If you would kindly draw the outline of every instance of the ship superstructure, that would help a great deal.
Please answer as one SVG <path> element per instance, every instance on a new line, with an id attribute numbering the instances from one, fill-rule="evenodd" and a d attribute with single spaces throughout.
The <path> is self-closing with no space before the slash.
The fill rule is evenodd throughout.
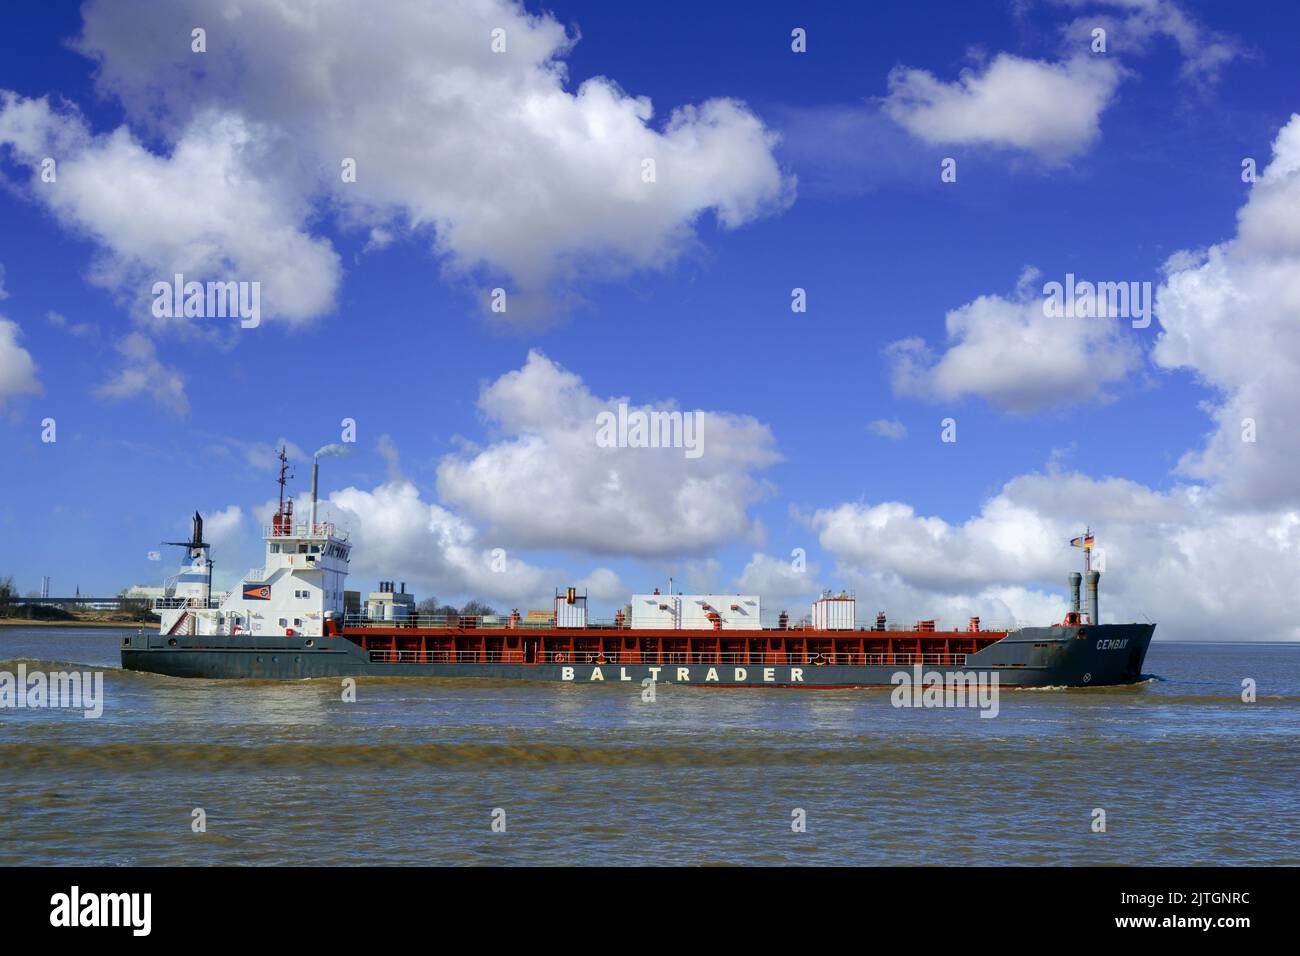
<path id="1" fill-rule="evenodd" d="M 858 624 L 855 595 L 827 591 L 813 602 L 807 622 L 794 624 L 783 610 L 773 626 L 761 623 L 759 595 L 645 593 L 632 596 L 630 617 L 619 611 L 611 622 L 589 621 L 586 597 L 571 586 L 555 593 L 554 612 L 535 617 L 419 614 L 412 595 L 388 581 L 364 603 L 349 604 L 345 587 L 351 548 L 347 533 L 317 516 L 318 463 L 314 460 L 308 520 L 296 520 L 292 500 L 284 497 L 288 458 L 280 451 L 280 504 L 265 531 L 266 561 L 229 592 L 213 593 L 210 545 L 202 540 L 202 519 L 196 513 L 191 540 L 182 543 L 186 563 L 154 603 L 162 621 L 159 633 L 127 637 L 122 650 L 123 667 L 178 676 L 285 679 L 363 675 L 515 679 L 591 684 L 649 680 L 718 686 L 853 687 L 891 685 L 902 668 L 926 668 L 946 680 L 974 673 L 996 674 L 1001 686 L 1088 686 L 1138 681 L 1155 624 L 1098 624 L 1099 571 L 1087 569 L 1087 610 L 1080 603 L 1081 574 L 1070 574 L 1071 604 L 1061 624 L 989 628 L 973 616 L 962 630 L 941 630 L 932 619 L 903 625 L 878 612 L 872 624 Z"/>
<path id="2" fill-rule="evenodd" d="M 212 590 L 213 563 L 209 556 L 210 545 L 202 541 L 202 518 L 196 513 L 190 542 L 168 542 L 185 548 L 188 564 L 165 584 L 164 595 L 153 602 L 161 620 L 161 632 L 168 636 L 238 635 L 288 637 L 322 637 L 326 632 L 326 621 L 341 620 L 344 612 L 344 588 L 351 546 L 346 532 L 317 517 L 318 462 L 313 462 L 310 505 L 307 521 L 295 520 L 292 499 L 285 496 L 288 466 L 285 450 L 280 451 L 279 504 L 270 524 L 264 527 L 265 557 L 263 566 L 249 571 L 235 589 L 219 593 Z"/>

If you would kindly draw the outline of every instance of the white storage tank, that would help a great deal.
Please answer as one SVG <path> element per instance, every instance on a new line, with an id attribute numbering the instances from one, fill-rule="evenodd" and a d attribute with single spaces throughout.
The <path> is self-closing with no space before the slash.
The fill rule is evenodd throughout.
<path id="1" fill-rule="evenodd" d="M 761 607 L 759 596 L 753 595 L 633 594 L 631 626 L 635 629 L 736 630 L 760 630 Z"/>
<path id="2" fill-rule="evenodd" d="M 562 593 L 557 593 L 555 600 L 555 626 L 562 628 L 586 628 L 588 624 L 587 594 L 578 595 L 575 588 L 569 587 Z"/>
<path id="3" fill-rule="evenodd" d="M 760 628 L 760 598 L 755 595 L 734 595 L 708 594 L 704 595 L 681 595 L 681 605 L 680 628 L 692 630 L 709 630 L 718 627 L 723 630 L 754 630 Z"/>
<path id="4" fill-rule="evenodd" d="M 855 598 L 846 592 L 842 592 L 838 596 L 827 590 L 812 606 L 812 625 L 815 630 L 852 630 L 856 627 Z"/>
<path id="5" fill-rule="evenodd" d="M 675 629 L 679 626 L 680 610 L 680 595 L 634 594 L 631 601 L 631 621 L 630 626 L 634 629 Z"/>

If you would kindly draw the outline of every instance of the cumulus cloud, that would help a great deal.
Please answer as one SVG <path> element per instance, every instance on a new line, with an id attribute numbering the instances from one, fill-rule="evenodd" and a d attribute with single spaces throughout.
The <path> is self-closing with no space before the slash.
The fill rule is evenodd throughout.
<path id="1" fill-rule="evenodd" d="M 768 491 L 756 473 L 778 459 L 770 429 L 751 417 L 701 410 L 702 455 L 691 459 L 682 448 L 602 447 L 597 443 L 597 416 L 627 402 L 630 411 L 681 411 L 671 404 L 634 406 L 627 398 L 600 399 L 578 377 L 534 350 L 522 368 L 504 375 L 484 389 L 477 405 L 490 426 L 503 437 L 484 448 L 447 456 L 437 468 L 440 498 L 458 505 L 516 546 L 570 549 L 590 554 L 617 554 L 650 557 L 700 555 L 725 542 L 756 537 L 761 531 L 746 509 Z"/>
<path id="2" fill-rule="evenodd" d="M 308 236 L 302 223 L 308 207 L 274 172 L 274 130 L 256 127 L 238 115 L 208 111 L 197 116 L 178 134 L 168 156 L 149 151 L 125 126 L 105 135 L 93 135 L 75 109 L 56 110 L 47 99 L 28 99 L 0 90 L 0 148 L 29 170 L 29 195 L 46 205 L 63 226 L 94 241 L 98 251 L 88 276 L 93 283 L 115 292 L 140 315 L 149 316 L 154 282 L 171 282 L 178 272 L 188 281 L 244 281 L 261 283 L 264 317 L 298 323 L 329 309 L 340 277 L 338 257 L 327 241 Z M 47 156 L 57 159 L 55 183 L 41 181 L 41 161 Z M 186 323 L 223 321 L 188 319 Z"/>
<path id="3" fill-rule="evenodd" d="M 766 602 L 788 602 L 800 598 L 813 599 L 819 591 L 817 582 L 820 567 L 814 562 L 806 563 L 802 571 L 797 569 L 793 558 L 788 560 L 756 551 L 737 577 L 735 585 L 738 592 L 757 594 Z M 801 609 L 796 618 L 803 615 Z"/>
<path id="4" fill-rule="evenodd" d="M 946 401 L 977 395 L 1011 412 L 1024 413 L 1051 406 L 1107 399 L 1110 388 L 1139 366 L 1142 357 L 1129 321 L 1107 317 L 1083 318 L 1052 317 L 1044 313 L 1044 299 L 1032 289 L 1039 273 L 1026 269 L 1013 296 L 983 295 L 946 315 L 947 346 L 938 356 L 922 338 L 913 337 L 893 342 L 886 349 L 895 394 L 933 401 Z"/>
<path id="5" fill-rule="evenodd" d="M 1300 630 L 1287 597 L 1291 582 L 1300 571 L 1300 516 L 1294 512 L 1246 515 L 1216 512 L 1206 506 L 1204 489 L 1190 484 L 1161 493 L 1127 480 L 1051 472 L 1016 477 L 985 503 L 979 514 L 957 525 L 935 516 L 920 516 L 904 503 L 852 504 L 818 511 L 812 519 L 823 546 L 835 554 L 846 577 L 869 587 L 874 598 L 900 602 L 900 621 L 912 615 L 932 617 L 946 608 L 948 623 L 959 624 L 967 614 L 983 614 L 986 620 L 1040 623 L 1059 619 L 1066 602 L 1065 574 L 1079 567 L 1079 552 L 1064 544 L 1090 520 L 1105 554 L 1101 604 L 1103 621 L 1157 620 L 1161 637 L 1191 639 L 1300 638 Z"/>
<path id="6" fill-rule="evenodd" d="M 608 568 L 600 567 L 576 583 L 580 593 L 585 592 L 592 602 L 621 605 L 627 601 L 631 592 L 614 571 Z"/>
<path id="7" fill-rule="evenodd" d="M 929 143 L 984 144 L 1016 148 L 1035 153 L 1047 162 L 1059 163 L 1087 150 L 1100 134 L 1100 118 L 1124 75 L 1117 61 L 1080 55 L 1058 63 L 1023 58 L 1001 52 L 982 68 L 965 70 L 955 82 L 944 82 L 925 70 L 898 66 L 888 75 L 889 92 L 883 105 L 887 115 L 917 137 Z"/>
<path id="8" fill-rule="evenodd" d="M 452 273 L 480 286 L 484 278 L 508 277 L 513 287 L 504 321 L 525 322 L 573 296 L 567 287 L 572 278 L 665 267 L 694 244 L 696 220 L 710 212 L 725 229 L 782 208 L 793 198 L 794 183 L 773 160 L 774 134 L 742 103 L 723 97 L 681 107 L 658 119 L 648 98 L 628 95 L 610 78 L 595 77 L 570 90 L 564 59 L 577 41 L 551 14 L 530 15 L 514 0 L 475 0 L 436 7 L 415 0 L 388 4 L 378 17 L 361 2 L 264 4 L 231 0 L 179 0 L 161 7 L 147 0 L 91 1 L 84 6 L 79 49 L 96 60 L 98 90 L 123 102 L 128 119 L 173 145 L 169 159 L 143 152 L 121 129 L 95 150 L 118 160 L 118 172 L 144 169 L 144 186 L 183 181 L 221 173 L 214 208 L 229 195 L 227 212 L 252 213 L 262 229 L 250 229 L 247 215 L 231 216 L 239 234 L 228 235 L 205 213 L 198 217 L 206 231 L 181 222 L 181 241 L 154 239 L 197 256 L 256 266 L 270 275 L 297 274 L 297 300 L 278 299 L 287 318 L 311 317 L 329 306 L 337 280 L 337 260 L 327 243 L 306 234 L 311 211 L 327 205 L 344 225 L 362 230 L 380 247 L 399 236 L 427 243 Z M 62 206 L 62 214 L 109 244 L 120 230 L 155 237 L 157 222 L 99 224 L 94 207 L 114 201 L 126 210 L 131 196 L 90 186 Z M 209 51 L 197 58 L 188 47 L 193 25 L 206 24 Z M 341 163 L 355 159 L 356 182 L 342 182 Z M 504 30 L 505 52 L 493 52 L 491 33 Z M 125 243 L 109 255 L 115 261 L 138 251 Z M 654 182 L 643 177 L 647 159 L 655 162 Z M 194 215 L 182 204 L 174 216 Z"/>
<path id="9" fill-rule="evenodd" d="M 204 514 L 204 537 L 213 547 L 214 551 L 233 546 L 237 548 L 240 543 L 245 525 L 245 514 L 239 505 L 232 504 L 223 509 Z"/>
<path id="10" fill-rule="evenodd" d="M 122 365 L 115 375 L 94 389 L 96 396 L 111 400 L 124 400 L 140 395 L 146 395 L 162 408 L 180 417 L 187 417 L 190 412 L 190 404 L 185 391 L 185 379 L 179 372 L 163 363 L 158 357 L 154 344 L 143 334 L 136 332 L 127 335 L 116 346 L 122 358 Z"/>
<path id="11" fill-rule="evenodd" d="M 1163 368 L 1188 370 L 1219 394 L 1207 406 L 1216 427 L 1204 447 L 1185 454 L 1177 469 L 1184 481 L 1160 490 L 1130 480 L 1062 472 L 1055 459 L 1045 472 L 1014 477 L 964 522 L 919 513 L 904 501 L 857 502 L 822 508 L 807 519 L 844 580 L 883 604 L 898 621 L 937 616 L 954 625 L 975 613 L 997 622 L 1058 620 L 1065 601 L 1064 576 L 1079 560 L 1064 543 L 1090 522 L 1105 553 L 1102 605 L 1103 621 L 1157 620 L 1164 638 L 1235 639 L 1267 637 L 1300 640 L 1289 595 L 1300 572 L 1300 485 L 1293 472 L 1300 455 L 1300 432 L 1293 425 L 1300 392 L 1300 113 L 1277 133 L 1272 157 L 1239 213 L 1237 236 L 1200 251 L 1182 251 L 1169 258 L 1154 310 L 1161 329 L 1151 359 Z M 896 388 L 935 390 L 939 395 L 980 394 L 1017 411 L 1045 405 L 1055 389 L 1088 389 L 1105 369 L 1130 368 L 1134 357 L 1112 321 L 1044 319 L 1040 300 L 1025 299 L 1026 278 L 1015 298 L 983 297 L 949 315 L 950 349 L 936 361 L 919 339 L 894 344 Z M 1014 381 L 1000 386 L 989 371 Z"/>
<path id="12" fill-rule="evenodd" d="M 1300 428 L 1296 427 L 1296 411 L 1300 406 L 1300 114 L 1295 114 L 1276 136 L 1272 157 L 1239 213 L 1237 236 L 1199 253 L 1177 253 L 1167 264 L 1167 277 L 1156 294 L 1156 314 L 1161 328 L 1152 357 L 1160 367 L 1190 370 L 1220 396 L 1210 409 L 1215 427 L 1205 446 L 1184 456 L 1179 468 L 1184 475 L 1211 482 L 1217 495 L 1238 507 L 1293 507 L 1300 503 L 1300 485 L 1295 476 L 1295 463 L 1300 460 Z"/>
<path id="13" fill-rule="evenodd" d="M 350 530 L 354 545 L 351 573 L 362 578 L 404 579 L 429 594 L 471 594 L 483 598 L 524 603 L 552 592 L 554 575 L 508 554 L 503 572 L 491 546 L 483 541 L 475 526 L 436 503 L 423 501 L 417 487 L 407 480 L 389 481 L 371 490 L 350 487 L 331 493 L 328 500 L 337 520 Z"/>
<path id="14" fill-rule="evenodd" d="M 1088 150 L 1101 135 L 1100 120 L 1130 70 L 1121 64 L 1124 59 L 1145 54 L 1156 39 L 1171 38 L 1181 54 L 1180 77 L 1201 88 L 1215 84 L 1223 67 L 1245 53 L 1237 40 L 1207 28 L 1172 0 L 1057 0 L 1061 5 L 1087 11 L 1062 27 L 1060 49 L 1055 59 L 1031 59 L 1002 51 L 986 63 L 962 71 L 956 80 L 946 82 L 925 69 L 899 66 L 890 71 L 883 109 L 892 120 L 926 143 L 965 145 L 980 144 L 1027 151 L 1051 166 L 1064 163 Z M 1093 30 L 1106 30 L 1105 53 L 1092 51 Z"/>
<path id="15" fill-rule="evenodd" d="M 29 352 L 18 343 L 22 331 L 17 323 L 0 316 L 0 409 L 8 398 L 21 394 L 39 394 L 42 390 L 37 377 L 37 367 Z"/>
<path id="16" fill-rule="evenodd" d="M 0 315 L 0 409 L 2 409 L 7 398 L 24 393 L 41 393 L 41 387 L 36 375 L 37 367 L 29 352 L 17 343 L 22 331 L 16 323 Z M 0 263 L 0 302 L 9 296 L 5 288 L 5 269 Z"/>

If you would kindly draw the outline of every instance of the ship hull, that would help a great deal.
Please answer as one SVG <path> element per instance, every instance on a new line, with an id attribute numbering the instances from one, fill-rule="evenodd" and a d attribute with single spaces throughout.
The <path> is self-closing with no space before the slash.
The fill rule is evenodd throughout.
<path id="1" fill-rule="evenodd" d="M 126 638 L 121 652 L 123 668 L 184 678 L 278 680 L 356 677 L 396 677 L 523 681 L 584 685 L 661 683 L 718 687 L 785 687 L 818 689 L 887 686 L 899 683 L 901 673 L 957 679 L 972 674 L 1005 687 L 1103 686 L 1136 682 L 1144 678 L 1142 668 L 1155 626 L 1148 624 L 1118 624 L 1085 627 L 1036 627 L 1019 629 L 957 663 L 915 663 L 904 655 L 882 663 L 818 663 L 814 661 L 712 660 L 706 655 L 690 662 L 621 662 L 584 654 L 561 663 L 452 662 L 394 659 L 383 651 L 367 650 L 346 637 L 320 637 L 307 644 L 302 639 L 254 637 L 177 637 L 141 634 Z"/>

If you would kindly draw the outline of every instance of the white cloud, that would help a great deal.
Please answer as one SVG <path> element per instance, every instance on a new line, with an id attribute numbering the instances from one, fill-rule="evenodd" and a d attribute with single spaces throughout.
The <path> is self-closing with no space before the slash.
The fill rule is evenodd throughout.
<path id="1" fill-rule="evenodd" d="M 277 131 L 255 126 L 236 114 L 211 111 L 199 114 L 177 135 L 169 156 L 149 152 L 125 126 L 102 136 L 93 136 L 78 112 L 53 110 L 47 99 L 27 99 L 0 90 L 0 147 L 6 146 L 17 161 L 30 169 L 29 195 L 46 205 L 62 225 L 93 240 L 99 250 L 88 276 L 93 283 L 113 291 L 140 314 L 151 317 L 152 285 L 182 273 L 188 280 L 261 282 L 263 316 L 301 323 L 330 309 L 340 275 L 338 258 L 327 241 L 309 236 L 301 223 L 309 208 L 289 187 L 292 180 L 276 162 Z M 46 156 L 57 158 L 55 183 L 41 182 L 40 163 Z M 187 324 L 233 322 L 224 319 L 156 320 L 182 329 Z"/>
<path id="2" fill-rule="evenodd" d="M 1044 314 L 1043 298 L 1031 289 L 1038 272 L 1026 269 L 1012 298 L 988 294 L 949 312 L 945 319 L 948 347 L 937 357 L 922 339 L 913 337 L 891 343 L 886 349 L 895 393 L 930 401 L 949 401 L 972 395 L 982 397 L 1009 411 L 1023 413 L 1054 405 L 1074 404 L 1108 398 L 1108 387 L 1122 380 L 1141 363 L 1141 354 L 1128 319 L 1051 317 Z"/>
<path id="3" fill-rule="evenodd" d="M 757 594 L 766 602 L 787 602 L 804 597 L 810 602 L 819 592 L 818 581 L 819 567 L 816 563 L 808 563 L 803 571 L 796 570 L 792 560 L 786 560 L 756 551 L 737 577 L 735 585 L 739 593 Z M 790 612 L 797 620 L 807 609 L 799 606 L 798 613 Z M 798 605 L 791 604 L 792 609 Z"/>
<path id="4" fill-rule="evenodd" d="M 502 600 L 523 604 L 553 593 L 553 575 L 508 554 L 504 572 L 494 570 L 493 546 L 483 541 L 474 526 L 441 506 L 421 500 L 420 493 L 413 483 L 402 481 L 387 482 L 369 491 L 352 487 L 331 493 L 328 499 L 336 520 L 350 531 L 355 545 L 350 573 L 358 578 L 407 580 L 425 594 L 467 594 L 489 600 Z"/>
<path id="5" fill-rule="evenodd" d="M 522 368 L 504 375 L 484 389 L 477 404 L 492 428 L 504 436 L 484 449 L 445 456 L 437 470 L 440 497 L 463 508 L 514 547 L 570 549 L 590 554 L 614 554 L 663 557 L 702 554 L 724 542 L 755 537 L 761 532 L 746 510 L 768 490 L 754 474 L 778 459 L 770 429 L 749 416 L 702 411 L 703 455 L 689 459 L 681 448 L 606 448 L 596 445 L 597 415 L 627 401 L 631 410 L 674 410 L 671 404 L 635 406 L 625 398 L 600 399 L 575 375 L 533 350 Z"/>
<path id="6" fill-rule="evenodd" d="M 1156 38 L 1168 38 L 1173 40 L 1182 58 L 1179 76 L 1203 88 L 1217 83 L 1222 67 L 1246 54 L 1239 40 L 1211 30 L 1170 0 L 1057 0 L 1068 6 L 1086 8 L 1091 11 L 1064 27 L 1062 33 L 1072 49 L 1088 48 L 1093 30 L 1100 27 L 1107 32 L 1107 54 L 1144 54 Z M 1108 9 L 1115 10 L 1117 14 L 1095 12 Z"/>
<path id="7" fill-rule="evenodd" d="M 1152 357 L 1162 368 L 1188 368 L 1221 396 L 1212 409 L 1215 429 L 1204 448 L 1187 454 L 1179 466 L 1183 474 L 1212 483 L 1216 494 L 1237 507 L 1293 507 L 1300 503 L 1300 485 L 1294 471 L 1300 456 L 1300 429 L 1296 425 L 1300 399 L 1300 114 L 1294 114 L 1273 143 L 1273 157 L 1238 215 L 1238 235 L 1199 254 L 1181 252 L 1170 259 L 1167 278 L 1156 295 L 1156 314 L 1161 328 Z M 1256 442 L 1243 441 L 1245 419 L 1255 422 Z"/>
<path id="8" fill-rule="evenodd" d="M 93 323 L 72 323 L 63 314 L 56 311 L 48 311 L 46 315 L 47 320 L 51 326 L 61 329 L 78 338 L 87 338 L 95 336 L 99 330 Z"/>
<path id="9" fill-rule="evenodd" d="M 241 542 L 246 522 L 243 510 L 237 504 L 232 504 L 223 509 L 204 515 L 204 539 L 212 545 L 214 551 L 230 549 L 237 550 Z"/>
<path id="10" fill-rule="evenodd" d="M 839 559 L 841 572 L 869 587 L 873 600 L 899 602 L 898 618 L 945 616 L 949 624 L 962 624 L 968 614 L 981 614 L 987 622 L 1049 623 L 1060 619 L 1066 604 L 1065 574 L 1079 568 L 1079 552 L 1065 544 L 1091 520 L 1106 561 L 1100 604 L 1104 621 L 1156 620 L 1162 637 L 1187 639 L 1300 638 L 1290 599 L 1291 583 L 1300 572 L 1300 515 L 1293 511 L 1251 515 L 1217 513 L 1206 507 L 1204 489 L 1182 485 L 1164 494 L 1123 479 L 1094 479 L 1078 474 L 1047 473 L 1015 477 L 984 505 L 979 514 L 957 525 L 898 503 L 844 505 L 817 512 L 813 519 L 823 546 Z"/>
<path id="11" fill-rule="evenodd" d="M 907 435 L 907 428 L 902 422 L 896 419 L 877 419 L 868 423 L 867 429 L 875 435 L 892 440 L 903 440 Z"/>
<path id="12" fill-rule="evenodd" d="M 1180 77 L 1202 88 L 1215 84 L 1222 68 L 1245 52 L 1235 39 L 1208 29 L 1171 0 L 1056 0 L 1060 5 L 1088 11 L 1063 27 L 1057 60 L 1033 59 L 1002 52 L 977 68 L 963 70 L 956 81 L 943 81 L 927 70 L 898 65 L 890 72 L 883 107 L 888 116 L 926 143 L 989 145 L 1028 151 L 1051 165 L 1064 163 L 1089 149 L 1101 135 L 1100 120 L 1129 71 L 1120 61 L 1145 54 L 1157 38 L 1172 38 L 1182 58 Z M 1106 30 L 1106 52 L 1093 52 L 1093 29 Z"/>
<path id="13" fill-rule="evenodd" d="M 1160 491 L 1119 477 L 1098 479 L 1057 469 L 1012 478 L 967 521 L 918 514 L 905 502 L 853 503 L 822 509 L 809 519 L 823 547 L 837 558 L 837 572 L 889 606 L 897 620 L 937 616 L 959 625 L 967 614 L 1037 623 L 1059 619 L 1065 600 L 1064 574 L 1078 566 L 1078 553 L 1064 544 L 1091 522 L 1106 558 L 1101 604 L 1103 620 L 1157 620 L 1164 639 L 1300 639 L 1291 593 L 1300 574 L 1300 483 L 1294 477 L 1300 442 L 1294 411 L 1300 407 L 1300 119 L 1298 113 L 1278 132 L 1271 160 L 1239 213 L 1237 236 L 1199 253 L 1182 251 L 1169 258 L 1154 310 L 1162 328 L 1151 357 L 1160 367 L 1189 370 L 1221 396 L 1208 406 L 1216 427 L 1205 446 L 1182 457 L 1178 471 L 1195 481 Z M 931 386 L 953 392 L 977 391 L 1010 407 L 1037 407 L 1048 390 L 1045 382 L 1033 382 L 1025 394 L 1006 393 L 969 372 L 983 360 L 1013 379 L 1030 373 L 1025 341 L 1055 380 L 1080 386 L 1084 367 L 1052 365 L 1060 342 L 1038 338 L 1041 312 L 997 297 L 986 297 L 950 316 L 949 330 L 960 342 L 940 361 L 919 367 Z M 1104 342 L 1075 343 L 1096 362 L 1117 345 Z M 943 368 L 956 349 L 982 343 L 961 361 Z M 1257 441 L 1242 441 L 1244 418 L 1255 420 Z M 1010 354 L 996 339 L 1012 342 Z"/>
<path id="14" fill-rule="evenodd" d="M 586 592 L 591 602 L 622 605 L 627 602 L 631 593 L 630 589 L 622 582 L 617 573 L 608 568 L 599 567 L 578 582 L 576 586 L 580 592 Z"/>
<path id="15" fill-rule="evenodd" d="M 37 367 L 29 352 L 18 343 L 21 330 L 17 323 L 0 316 L 0 409 L 7 399 L 20 394 L 39 394 L 42 390 L 36 375 Z"/>
<path id="16" fill-rule="evenodd" d="M 929 143 L 960 144 L 987 144 L 1026 150 L 1056 164 L 1087 150 L 1100 134 L 1099 120 L 1123 77 L 1123 70 L 1115 60 L 1078 54 L 1058 64 L 1001 53 L 980 70 L 965 69 L 956 82 L 943 82 L 926 70 L 897 67 L 888 75 L 889 93 L 884 103 L 885 113 L 917 137 Z"/>
<path id="17" fill-rule="evenodd" d="M 344 224 L 365 230 L 379 247 L 398 235 L 429 243 L 453 273 L 478 282 L 505 275 L 514 283 L 505 321 L 519 323 L 574 296 L 565 287 L 572 278 L 665 267 L 695 243 L 695 222 L 709 212 L 727 229 L 788 205 L 795 185 L 772 158 L 775 137 L 741 102 L 717 98 L 675 110 L 657 124 L 648 98 L 628 96 L 612 79 L 596 76 L 570 91 L 564 59 L 576 41 L 551 14 L 531 15 L 512 0 L 474 0 L 436 7 L 416 2 L 389 4 L 378 18 L 365 3 L 247 3 L 236 0 L 182 0 L 162 6 L 143 0 L 86 3 L 79 49 L 96 59 L 99 90 L 124 102 L 129 120 L 154 129 L 189 160 L 188 144 L 236 181 L 241 202 L 273 228 L 227 235 L 217 229 L 205 251 L 241 262 L 248 244 L 265 245 L 262 270 L 299 274 L 300 296 L 330 297 L 334 282 L 307 282 L 304 265 L 336 278 L 332 251 L 302 235 L 310 203 L 328 202 Z M 208 24 L 210 49 L 199 59 L 189 50 L 189 32 L 196 23 Z M 252 149 L 243 132 L 255 129 L 273 144 L 252 163 L 240 162 Z M 146 170 L 163 160 L 135 153 L 125 143 L 115 145 Z M 320 313 L 325 303 L 298 301 L 290 317 Z M 356 182 L 341 182 L 342 159 L 356 159 Z M 490 33 L 504 28 L 508 51 L 492 53 Z M 643 160 L 656 163 L 656 182 L 642 181 Z"/>
<path id="18" fill-rule="evenodd" d="M 190 414 L 190 404 L 185 392 L 185 379 L 179 372 L 160 361 L 153 343 L 140 332 L 127 334 L 116 346 L 123 359 L 123 365 L 115 375 L 94 389 L 97 396 L 111 400 L 125 400 L 142 394 L 147 395 L 164 409 L 183 418 Z"/>

